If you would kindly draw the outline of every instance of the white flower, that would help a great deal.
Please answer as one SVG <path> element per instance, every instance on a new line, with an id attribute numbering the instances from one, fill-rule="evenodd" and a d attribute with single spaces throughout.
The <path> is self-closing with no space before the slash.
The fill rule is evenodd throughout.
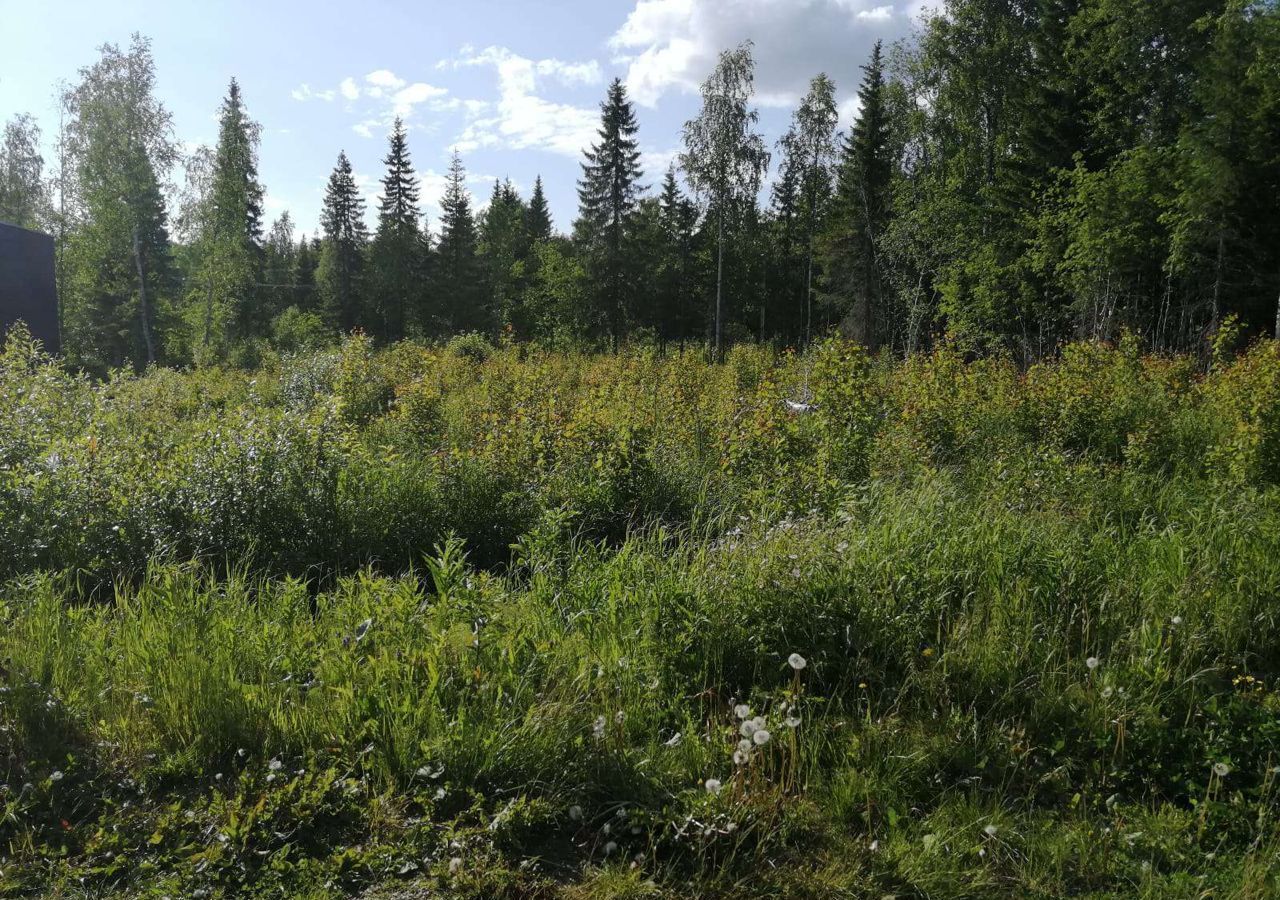
<path id="1" fill-rule="evenodd" d="M 59 770 L 55 770 L 55 771 L 51 773 L 49 777 L 51 781 L 56 782 L 61 781 L 64 777 L 64 773 Z"/>
<path id="2" fill-rule="evenodd" d="M 1176 615 L 1172 617 L 1171 622 L 1174 626 L 1181 626 L 1183 623 L 1183 619 L 1180 615 Z"/>
<path id="3" fill-rule="evenodd" d="M 807 661 L 804 657 L 797 653 L 792 653 L 788 658 L 788 663 L 792 669 L 798 671 L 804 669 L 807 665 Z"/>
<path id="4" fill-rule="evenodd" d="M 268 765 L 269 770 L 273 772 L 278 771 L 282 768 L 283 764 L 279 759 L 272 759 Z"/>
<path id="5" fill-rule="evenodd" d="M 1091 656 L 1086 659 L 1085 663 L 1087 668 L 1091 671 L 1096 669 L 1100 666 L 1100 661 L 1097 657 Z"/>
<path id="6" fill-rule="evenodd" d="M 757 746 L 762 746 L 768 743 L 771 738 L 771 734 L 767 729 L 761 728 L 754 732 L 752 739 Z"/>
<path id="7" fill-rule="evenodd" d="M 568 813 L 571 820 L 576 821 L 581 821 L 583 814 L 582 806 L 574 804 L 569 808 Z"/>
<path id="8" fill-rule="evenodd" d="M 739 704 L 734 707 L 734 713 L 738 719 L 748 719 L 752 713 L 751 708 L 745 704 Z"/>
<path id="9" fill-rule="evenodd" d="M 1220 779 L 1230 774 L 1230 767 L 1226 764 L 1222 762 L 1214 763 L 1213 771 Z"/>
<path id="10" fill-rule="evenodd" d="M 720 780 L 713 778 L 708 778 L 704 784 L 706 791 L 711 794 L 716 794 L 721 790 L 722 784 Z"/>
<path id="11" fill-rule="evenodd" d="M 610 841 L 605 844 L 604 849 L 605 855 L 610 855 L 617 849 L 617 845 L 615 841 Z"/>
<path id="12" fill-rule="evenodd" d="M 983 829 L 985 834 L 989 837 L 995 837 L 998 832 L 998 827 L 994 824 L 988 824 Z"/>

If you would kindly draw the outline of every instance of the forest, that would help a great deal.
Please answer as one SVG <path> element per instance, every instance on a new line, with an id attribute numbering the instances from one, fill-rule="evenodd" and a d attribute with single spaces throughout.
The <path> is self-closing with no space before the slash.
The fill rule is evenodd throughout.
<path id="1" fill-rule="evenodd" d="M 866 59 L 852 128 L 839 133 L 835 85 L 818 74 L 776 147 L 759 136 L 749 42 L 720 54 L 669 172 L 642 172 L 637 113 L 621 81 L 609 86 L 568 234 L 552 221 L 540 179 L 527 200 L 507 181 L 478 203 L 456 153 L 437 231 L 428 228 L 404 126 L 391 129 L 378 209 L 367 211 L 345 155 L 330 175 L 318 235 L 297 235 L 287 214 L 267 226 L 256 162 L 262 131 L 235 81 L 220 106 L 218 146 L 181 152 L 157 92 L 149 42 L 110 47 L 67 88 L 51 166 L 34 119 L 11 119 L 0 152 L 0 217 L 55 235 L 63 349 L 54 356 L 19 322 L 0 339 L 0 897 L 566 900 L 1128 898 L 1280 897 L 1280 12 L 1274 3 L 950 0 L 907 40 Z"/>
<path id="2" fill-rule="evenodd" d="M 816 73 L 784 136 L 770 148 L 757 132 L 750 44 L 725 51 L 702 87 L 702 110 L 685 125 L 679 164 L 664 172 L 641 171 L 636 110 L 618 80 L 602 101 L 598 141 L 583 155 L 578 215 L 566 234 L 551 221 L 540 179 L 526 200 L 509 182 L 497 182 L 481 213 L 467 190 L 463 162 L 455 153 L 436 235 L 423 219 L 407 134 L 399 123 L 389 136 L 373 233 L 349 161 L 340 153 L 328 182 L 318 235 L 298 236 L 287 212 L 268 225 L 256 163 L 261 129 L 234 80 L 221 103 L 218 143 L 185 155 L 154 89 L 158 75 L 145 37 L 123 49 L 109 44 L 63 93 L 54 161 L 42 165 L 39 127 L 28 115 L 9 121 L 0 153 L 0 219 L 44 229 L 57 236 L 60 315 L 68 360 L 98 375 L 118 366 L 256 364 L 264 354 L 327 345 L 356 328 L 384 343 L 465 333 L 561 346 L 707 343 L 719 353 L 742 340 L 800 349 L 834 328 L 865 345 L 905 355 L 950 340 L 972 352 L 1008 353 L 1024 364 L 1054 354 L 1066 341 L 1136 335 L 1150 350 L 1205 352 L 1228 318 L 1251 337 L 1280 329 L 1280 15 L 1270 1 L 952 0 L 906 42 L 866 59 L 854 126 L 838 134 L 836 85 Z"/>

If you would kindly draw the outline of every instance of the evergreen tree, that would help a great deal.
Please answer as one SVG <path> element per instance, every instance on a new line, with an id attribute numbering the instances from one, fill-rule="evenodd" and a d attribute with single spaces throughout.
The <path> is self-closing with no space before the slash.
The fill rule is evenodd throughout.
<path id="1" fill-rule="evenodd" d="M 384 160 L 387 170 L 382 180 L 383 192 L 379 202 L 378 226 L 371 249 L 373 301 L 378 315 L 378 335 L 386 341 L 400 340 L 405 336 L 407 322 L 415 318 L 422 292 L 422 248 L 419 227 L 419 187 L 410 161 L 403 121 L 397 117 L 391 134 L 388 154 Z"/>
<path id="2" fill-rule="evenodd" d="M 579 189 L 579 219 L 575 226 L 575 237 L 587 260 L 587 270 L 598 292 L 598 306 L 602 311 L 615 346 L 623 335 L 631 294 L 629 282 L 631 270 L 627 249 L 628 229 L 642 190 L 638 143 L 635 137 L 638 128 L 634 112 L 621 79 L 614 79 L 601 108 L 601 123 L 598 142 L 585 152 Z"/>
<path id="3" fill-rule="evenodd" d="M 702 85 L 702 108 L 698 117 L 684 125 L 685 152 L 681 155 L 681 164 L 694 190 L 707 199 L 716 224 L 716 280 L 713 348 L 717 360 L 723 357 L 724 289 L 724 259 L 727 224 L 747 206 L 754 206 L 760 183 L 767 168 L 769 155 L 760 136 L 753 131 L 759 114 L 748 105 L 753 92 L 754 65 L 750 40 L 731 51 L 722 52 L 715 68 Z"/>
<path id="4" fill-rule="evenodd" d="M 553 224 L 548 204 L 544 192 L 541 176 L 537 175 L 525 218 L 526 240 L 531 247 L 539 242 L 549 240 L 553 233 Z"/>
<path id="5" fill-rule="evenodd" d="M 293 275 L 294 290 L 291 303 L 304 311 L 316 311 L 320 307 L 317 291 L 317 274 L 321 252 L 320 242 L 316 237 L 309 241 L 304 234 L 297 247 L 295 267 Z"/>
<path id="6" fill-rule="evenodd" d="M 702 333 L 696 290 L 695 232 L 697 225 L 697 209 L 693 202 L 683 195 L 678 184 L 674 166 L 670 166 L 665 176 L 659 198 L 660 217 L 663 239 L 662 252 L 657 266 L 656 295 L 658 333 L 660 341 L 683 340 Z"/>
<path id="7" fill-rule="evenodd" d="M 495 183 L 490 202 L 479 223 L 477 252 L 482 262 L 491 299 L 490 306 L 498 323 L 523 331 L 525 324 L 518 308 L 523 265 L 528 249 L 525 228 L 527 211 L 521 199 L 509 180 Z"/>
<path id="8" fill-rule="evenodd" d="M 204 280 L 214 284 L 216 299 L 230 306 L 233 333 L 240 338 L 263 333 L 269 317 L 260 309 L 257 284 L 261 282 L 263 189 L 257 179 L 257 150 L 261 128 L 247 117 L 238 82 L 233 77 L 220 112 L 219 136 L 214 163 L 209 229 L 204 246 L 207 271 Z"/>
<path id="9" fill-rule="evenodd" d="M 882 305 L 882 278 L 878 249 L 889 213 L 892 171 L 881 44 L 876 42 L 859 90 L 860 114 L 844 145 L 840 164 L 831 228 L 826 238 L 823 257 L 828 295 L 847 316 L 847 329 L 856 340 L 873 347 L 877 344 L 876 316 Z"/>
<path id="10" fill-rule="evenodd" d="M 493 324 L 491 312 L 484 300 L 486 291 L 477 250 L 478 237 L 469 194 L 465 186 L 466 176 L 460 156 L 455 150 L 452 157 L 444 195 L 441 202 L 442 212 L 440 238 L 434 258 L 434 292 L 437 302 L 433 325 L 437 333 L 472 331 L 490 332 Z"/>
<path id="11" fill-rule="evenodd" d="M 345 333 L 368 325 L 363 295 L 364 258 L 367 230 L 364 221 L 364 202 L 357 189 L 349 160 L 342 151 L 327 186 L 321 218 L 324 239 L 317 279 L 322 309 L 330 324 Z"/>

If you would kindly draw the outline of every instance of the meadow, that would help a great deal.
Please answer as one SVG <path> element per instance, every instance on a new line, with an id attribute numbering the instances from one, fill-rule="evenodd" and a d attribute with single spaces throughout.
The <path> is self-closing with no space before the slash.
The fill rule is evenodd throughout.
<path id="1" fill-rule="evenodd" d="M 20 897 L 929 897 L 1274 897 L 1280 872 L 1280 692 L 1280 341 L 1209 359 L 1143 355 L 1135 341 L 1075 345 L 1028 369 L 945 346 L 903 362 L 830 340 L 798 355 L 739 345 L 714 366 L 701 349 L 584 354 L 489 344 L 473 336 L 379 349 L 357 334 L 335 349 L 264 359 L 259 369 L 154 370 L 95 381 L 71 373 L 16 331 L 0 355 L 0 895 Z"/>

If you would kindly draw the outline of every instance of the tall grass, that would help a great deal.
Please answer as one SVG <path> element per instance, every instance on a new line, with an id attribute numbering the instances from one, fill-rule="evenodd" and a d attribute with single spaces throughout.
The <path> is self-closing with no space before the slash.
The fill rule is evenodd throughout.
<path id="1" fill-rule="evenodd" d="M 483 354 L 405 345 L 378 352 L 354 342 L 338 356 L 279 361 L 256 373 L 158 373 L 96 385 L 69 377 L 19 343 L 5 350 L 0 517 L 8 581 L 0 596 L 0 892 L 17 895 L 400 896 L 399 891 L 465 896 L 1273 896 L 1276 888 L 1280 562 L 1280 497 L 1268 474 L 1279 447 L 1270 429 L 1280 356 L 1267 344 L 1206 378 L 1179 359 L 1143 359 L 1131 348 L 1078 347 L 1031 373 L 946 352 L 896 365 L 832 344 L 801 360 L 739 349 L 715 368 L 690 355 L 571 356 L 510 347 Z M 779 401 L 802 397 L 817 408 L 797 415 Z"/>

